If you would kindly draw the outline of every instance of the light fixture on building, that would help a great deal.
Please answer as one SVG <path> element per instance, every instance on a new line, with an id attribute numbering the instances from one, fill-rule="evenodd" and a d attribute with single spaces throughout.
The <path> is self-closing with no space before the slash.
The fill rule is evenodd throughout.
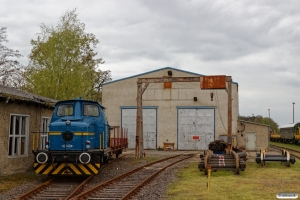
<path id="1" fill-rule="evenodd" d="M 213 92 L 210 93 L 211 101 L 213 101 L 213 96 L 214 96 Z"/>
<path id="2" fill-rule="evenodd" d="M 168 72 L 168 76 L 172 76 L 172 71 L 170 69 Z"/>

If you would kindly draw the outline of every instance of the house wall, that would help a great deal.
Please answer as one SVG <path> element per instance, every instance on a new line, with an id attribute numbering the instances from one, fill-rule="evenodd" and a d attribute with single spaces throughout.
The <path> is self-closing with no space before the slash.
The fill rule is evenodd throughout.
<path id="1" fill-rule="evenodd" d="M 215 110 L 215 138 L 217 139 L 219 135 L 227 134 L 228 124 L 228 94 L 224 89 L 220 90 L 201 90 L 199 82 L 182 82 L 178 83 L 172 82 L 172 89 L 164 89 L 164 83 L 150 83 L 143 95 L 143 106 L 157 106 L 157 148 L 163 146 L 163 142 L 175 143 L 175 149 L 177 145 L 177 125 L 178 121 L 177 106 L 184 107 L 198 108 L 203 107 L 213 107 Z M 113 82 L 103 85 L 102 98 L 102 105 L 108 109 L 106 111 L 110 125 L 116 126 L 121 125 L 121 106 L 136 106 L 137 90 L 137 78 L 151 78 L 167 76 L 167 71 L 171 69 L 168 69 L 159 70 L 133 77 Z M 238 106 L 238 84 L 232 84 L 232 132 L 236 134 L 237 128 Z M 199 75 L 172 69 L 173 74 L 172 77 L 199 77 Z M 209 94 L 213 91 L 215 95 L 212 102 Z M 197 97 L 198 101 L 194 101 L 194 97 Z"/>
<path id="2" fill-rule="evenodd" d="M 238 146 L 241 148 L 246 149 L 247 137 L 247 133 L 256 133 L 256 145 L 255 150 L 258 151 L 261 149 L 266 149 L 264 148 L 269 147 L 269 126 L 267 125 L 254 123 L 243 121 L 239 121 L 239 119 L 237 123 L 238 127 L 237 138 Z"/>
<path id="3" fill-rule="evenodd" d="M 0 101 L 0 123 L 1 127 L 0 132 L 0 175 L 6 175 L 16 173 L 21 173 L 33 169 L 34 157 L 32 153 L 32 136 L 31 132 L 40 131 L 41 123 L 41 117 L 51 117 L 53 110 L 52 108 L 44 108 L 34 103 L 18 101 L 6 103 L 4 101 Z M 20 156 L 14 157 L 9 157 L 8 154 L 9 139 L 10 125 L 10 114 L 16 114 L 29 115 L 29 135 L 28 140 L 29 138 L 28 144 L 25 148 L 29 151 L 27 156 L 19 157 Z"/>

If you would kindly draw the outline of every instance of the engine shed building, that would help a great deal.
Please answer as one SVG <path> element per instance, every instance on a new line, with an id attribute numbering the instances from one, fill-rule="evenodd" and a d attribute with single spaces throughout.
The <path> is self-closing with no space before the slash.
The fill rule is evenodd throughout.
<path id="1" fill-rule="evenodd" d="M 219 139 L 221 135 L 227 135 L 228 123 L 228 94 L 225 89 L 203 90 L 200 87 L 200 82 L 170 82 L 168 83 L 150 83 L 142 96 L 143 120 L 143 143 L 144 149 L 156 149 L 166 147 L 179 150 L 207 150 L 209 142 Z M 128 129 L 128 139 L 129 143 L 128 148 L 134 149 L 136 142 L 137 82 L 138 78 L 187 77 L 200 77 L 205 75 L 186 71 L 170 67 L 167 67 L 105 83 L 102 88 L 102 105 L 107 108 L 106 113 L 110 124 L 117 124 Z M 232 90 L 232 132 L 233 136 L 237 134 L 238 128 L 239 99 L 238 96 L 238 83 L 234 82 L 231 84 Z"/>
<path id="2" fill-rule="evenodd" d="M 0 85 L 0 123 L 1 127 L 0 132 L 0 175 L 7 175 L 17 173 L 21 173 L 33 169 L 34 157 L 32 153 L 32 139 L 33 135 L 32 132 L 47 132 L 50 120 L 56 100 L 37 95 L 31 93 Z M 43 135 L 38 142 L 43 146 L 47 136 L 43 137 Z"/>

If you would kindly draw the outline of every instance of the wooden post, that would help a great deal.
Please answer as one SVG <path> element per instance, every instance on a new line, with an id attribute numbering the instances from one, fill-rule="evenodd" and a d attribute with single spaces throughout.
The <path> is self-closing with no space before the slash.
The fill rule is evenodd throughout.
<path id="1" fill-rule="evenodd" d="M 226 80 L 228 83 L 228 129 L 227 146 L 227 150 L 229 150 L 229 153 L 232 148 L 232 81 L 231 76 L 227 76 L 226 79 Z"/>
<path id="2" fill-rule="evenodd" d="M 142 132 L 143 128 L 142 126 L 143 122 L 142 115 L 142 83 L 137 83 L 137 106 L 136 123 L 136 142 L 135 157 L 137 158 L 141 158 L 143 150 L 143 137 Z"/>

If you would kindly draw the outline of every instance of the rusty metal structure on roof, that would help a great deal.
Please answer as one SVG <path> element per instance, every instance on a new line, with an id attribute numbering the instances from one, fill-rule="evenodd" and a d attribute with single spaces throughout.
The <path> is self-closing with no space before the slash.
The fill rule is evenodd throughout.
<path id="1" fill-rule="evenodd" d="M 204 76 L 200 77 L 200 85 L 201 89 L 226 89 L 226 76 L 224 75 L 219 75 L 215 76 Z"/>

